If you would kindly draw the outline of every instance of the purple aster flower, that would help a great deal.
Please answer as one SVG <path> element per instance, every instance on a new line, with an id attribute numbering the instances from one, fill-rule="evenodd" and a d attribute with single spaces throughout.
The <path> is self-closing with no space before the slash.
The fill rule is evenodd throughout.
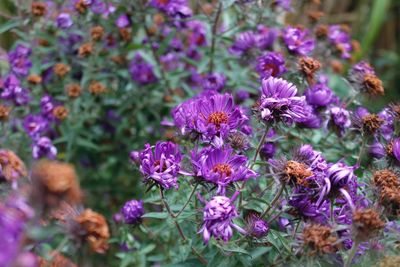
<path id="1" fill-rule="evenodd" d="M 53 118 L 53 109 L 55 108 L 56 104 L 52 97 L 48 95 L 44 95 L 41 99 L 40 102 L 41 112 L 44 117 L 49 118 Z"/>
<path id="2" fill-rule="evenodd" d="M 50 138 L 46 137 L 41 137 L 36 140 L 34 140 L 34 142 L 32 150 L 32 155 L 34 159 L 38 159 L 44 157 L 51 159 L 55 159 L 57 154 L 57 150 L 56 148 L 53 144 Z"/>
<path id="3" fill-rule="evenodd" d="M 368 62 L 364 61 L 360 61 L 360 62 L 352 66 L 352 67 L 349 72 L 349 81 L 356 85 L 357 85 L 358 89 L 360 89 L 360 88 L 364 82 L 364 77 L 367 75 L 375 75 L 375 71 L 374 70 Z"/>
<path id="4" fill-rule="evenodd" d="M 239 34 L 239 35 L 235 40 L 234 44 L 229 48 L 229 50 L 232 54 L 240 56 L 241 55 L 246 52 L 247 52 L 256 45 L 256 36 L 254 32 L 250 31 L 246 31 Z"/>
<path id="5" fill-rule="evenodd" d="M 220 91 L 225 85 L 226 79 L 224 75 L 219 73 L 211 73 L 213 74 L 209 74 L 204 77 L 202 82 L 202 86 L 204 90 L 209 90 Z"/>
<path id="6" fill-rule="evenodd" d="M 247 160 L 246 156 L 234 154 L 234 150 L 230 147 L 220 148 L 206 147 L 199 152 L 195 151 L 192 151 L 192 161 L 194 176 L 201 177 L 208 182 L 218 185 L 217 194 L 224 194 L 227 186 L 234 182 L 241 181 L 245 181 L 251 178 L 255 178 L 258 174 L 252 170 L 246 167 Z"/>
<path id="7" fill-rule="evenodd" d="M 304 120 L 308 114 L 308 113 L 305 107 L 307 105 L 304 96 L 300 97 L 296 96 L 297 92 L 297 88 L 292 84 L 280 78 L 271 77 L 267 79 L 263 79 L 261 89 L 262 93 L 260 101 L 259 109 L 262 119 L 266 121 L 282 121 L 285 123 L 290 124 L 294 122 L 300 122 Z"/>
<path id="8" fill-rule="evenodd" d="M 400 162 L 400 138 L 395 138 L 392 142 L 392 147 L 393 155 L 397 160 L 398 161 Z"/>
<path id="9" fill-rule="evenodd" d="M 89 5 L 90 5 L 91 10 L 93 13 L 100 14 L 105 18 L 107 18 L 109 14 L 114 13 L 116 9 L 116 7 L 106 1 L 102 0 L 91 0 Z"/>
<path id="10" fill-rule="evenodd" d="M 187 23 L 187 27 L 190 31 L 188 39 L 189 47 L 207 46 L 206 32 L 206 28 L 204 22 L 197 20 L 192 20 Z"/>
<path id="11" fill-rule="evenodd" d="M 251 212 L 247 215 L 246 220 L 248 225 L 248 229 L 247 232 L 251 235 L 257 238 L 259 238 L 263 237 L 268 234 L 269 228 L 268 223 L 259 216 L 261 215 L 256 212 Z"/>
<path id="12" fill-rule="evenodd" d="M 29 103 L 30 99 L 30 94 L 28 89 L 23 88 L 19 87 L 15 87 L 14 90 L 13 94 L 14 100 L 15 105 L 19 106 L 23 106 Z"/>
<path id="13" fill-rule="evenodd" d="M 385 108 L 380 112 L 378 114 L 379 118 L 383 119 L 383 123 L 380 128 L 380 133 L 383 138 L 388 141 L 389 140 L 391 139 L 394 132 L 394 124 L 395 118 L 391 111 L 387 108 Z"/>
<path id="14" fill-rule="evenodd" d="M 125 14 L 120 15 L 117 19 L 116 22 L 115 21 L 117 27 L 120 28 L 126 28 L 130 26 L 131 24 L 130 18 Z"/>
<path id="15" fill-rule="evenodd" d="M 386 150 L 384 146 L 380 143 L 377 141 L 376 141 L 370 145 L 369 148 L 369 152 L 372 157 L 379 159 L 384 158 L 386 155 Z"/>
<path id="16" fill-rule="evenodd" d="M 278 35 L 278 31 L 274 29 L 269 28 L 263 25 L 258 25 L 257 27 L 256 40 L 256 46 L 261 50 L 265 50 L 270 47 L 272 47 L 272 46 Z"/>
<path id="17" fill-rule="evenodd" d="M 331 89 L 326 85 L 328 84 L 320 83 L 316 83 L 307 89 L 304 94 L 306 97 L 307 102 L 311 105 L 320 107 L 324 107 L 330 104 L 332 101 L 334 94 Z"/>
<path id="18" fill-rule="evenodd" d="M 274 0 L 273 4 L 283 9 L 288 12 L 292 11 L 291 4 L 291 0 Z"/>
<path id="19" fill-rule="evenodd" d="M 134 59 L 130 62 L 129 69 L 130 74 L 132 79 L 142 85 L 153 83 L 157 81 L 157 78 L 154 73 L 152 65 L 144 61 L 144 60 L 140 54 L 136 54 Z"/>
<path id="20" fill-rule="evenodd" d="M 144 181 L 147 182 L 151 180 L 155 182 L 160 185 L 163 189 L 178 188 L 178 184 L 177 177 L 180 170 L 180 165 L 182 158 L 182 156 L 179 150 L 179 146 L 171 142 L 157 142 L 154 149 L 154 154 L 153 152 L 153 148 L 150 144 L 146 144 L 145 148 L 140 154 L 140 169 L 145 177 Z"/>
<path id="21" fill-rule="evenodd" d="M 241 228 L 237 225 L 232 222 L 234 218 L 238 217 L 238 213 L 233 203 L 239 192 L 236 192 L 231 199 L 225 196 L 216 196 L 212 197 L 210 201 L 206 203 L 203 213 L 203 223 L 202 227 L 199 232 L 203 234 L 203 239 L 205 244 L 209 244 L 208 243 L 211 237 L 222 240 L 227 243 L 231 238 L 233 234 L 233 228 L 244 234 L 246 233 L 244 229 Z"/>
<path id="22" fill-rule="evenodd" d="M 73 25 L 73 21 L 70 15 L 71 14 L 65 13 L 60 13 L 57 17 L 56 21 L 57 25 L 58 28 L 63 29 L 67 29 L 69 28 Z"/>
<path id="23" fill-rule="evenodd" d="M 350 112 L 343 108 L 336 106 L 332 106 L 334 107 L 329 108 L 328 113 L 330 117 L 329 122 L 338 129 L 339 134 L 343 134 L 345 130 L 351 126 L 350 113 Z"/>
<path id="24" fill-rule="evenodd" d="M 276 152 L 276 148 L 275 141 L 274 143 L 271 139 L 275 138 L 277 136 L 275 131 L 272 129 L 270 129 L 267 134 L 266 141 L 261 148 L 260 152 L 260 156 L 265 160 L 267 160 L 274 157 L 274 156 Z"/>
<path id="25" fill-rule="evenodd" d="M 134 200 L 127 201 L 124 205 L 121 210 L 122 215 L 124 216 L 125 222 L 125 223 L 130 224 L 135 224 L 141 221 L 141 217 L 144 213 L 143 202 L 142 200 L 136 200 L 132 199 Z"/>
<path id="26" fill-rule="evenodd" d="M 326 201 L 320 204 L 315 201 L 310 193 L 303 189 L 296 188 L 292 194 L 289 199 L 288 204 L 294 208 L 298 215 L 308 220 L 319 223 L 325 223 L 327 219 L 326 213 L 329 211 L 329 205 Z"/>
<path id="27" fill-rule="evenodd" d="M 183 64 L 181 60 L 180 59 L 180 54 L 172 52 L 160 56 L 160 62 L 163 67 L 166 71 L 173 71 L 183 66 Z"/>
<path id="28" fill-rule="evenodd" d="M 240 89 L 236 92 L 235 99 L 239 102 L 243 102 L 250 98 L 250 94 L 247 90 L 241 89 Z"/>
<path id="29" fill-rule="evenodd" d="M 340 51 L 342 59 L 348 59 L 351 57 L 350 53 L 352 50 L 351 40 L 350 36 L 347 32 L 343 31 L 340 25 L 330 25 L 328 31 L 328 38 L 331 43 L 336 46 L 336 48 Z"/>
<path id="30" fill-rule="evenodd" d="M 32 66 L 32 62 L 28 59 L 29 55 L 30 57 L 31 49 L 22 45 L 18 45 L 13 51 L 9 53 L 9 60 L 12 72 L 16 74 L 17 75 L 25 77 L 29 74 L 29 71 Z"/>
<path id="31" fill-rule="evenodd" d="M 269 78 L 270 76 L 277 77 L 281 76 L 283 74 L 287 71 L 285 67 L 285 62 L 282 54 L 278 52 L 269 52 L 257 58 L 257 64 L 256 69 L 262 79 L 265 78 Z"/>
<path id="32" fill-rule="evenodd" d="M 131 161 L 134 163 L 140 163 L 140 152 L 138 151 L 131 151 L 129 156 L 130 156 Z"/>
<path id="33" fill-rule="evenodd" d="M 308 31 L 309 30 L 292 27 L 288 27 L 284 29 L 282 34 L 283 40 L 287 47 L 290 52 L 300 55 L 307 55 L 314 49 L 315 45 L 315 40 L 309 37 L 308 36 Z"/>
<path id="34" fill-rule="evenodd" d="M 316 109 L 308 105 L 306 107 L 305 105 L 305 110 L 309 110 L 307 112 L 308 115 L 306 119 L 304 120 L 299 124 L 301 127 L 313 129 L 317 129 L 321 128 L 322 124 L 323 124 L 323 120 L 319 114 Z"/>
<path id="35" fill-rule="evenodd" d="M 30 137 L 35 138 L 39 137 L 43 133 L 48 130 L 48 120 L 43 117 L 39 115 L 29 115 L 24 118 L 23 125 L 25 131 Z"/>

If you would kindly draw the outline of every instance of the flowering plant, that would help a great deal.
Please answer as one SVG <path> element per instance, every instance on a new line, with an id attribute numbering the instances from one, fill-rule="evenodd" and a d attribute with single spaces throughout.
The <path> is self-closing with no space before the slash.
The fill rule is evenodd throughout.
<path id="1" fill-rule="evenodd" d="M 0 92 L 0 180 L 0 232 L 4 238 L 0 252 L 0 266 L 187 266 L 280 266 L 286 264 L 300 265 L 345 266 L 379 263 L 383 266 L 399 257 L 400 221 L 400 139 L 399 132 L 400 104 L 390 104 L 377 113 L 363 106 L 365 98 L 383 96 L 385 90 L 376 70 L 367 62 L 357 60 L 358 43 L 352 39 L 349 29 L 342 25 L 326 25 L 318 21 L 321 13 L 313 13 L 305 25 L 289 25 L 281 18 L 294 10 L 289 1 L 225 1 L 139 0 L 134 3 L 121 0 L 51 0 L 17 6 L 19 13 L 1 28 L 16 33 L 17 41 L 2 57 Z M 312 1 L 311 6 L 318 11 L 320 1 Z"/>

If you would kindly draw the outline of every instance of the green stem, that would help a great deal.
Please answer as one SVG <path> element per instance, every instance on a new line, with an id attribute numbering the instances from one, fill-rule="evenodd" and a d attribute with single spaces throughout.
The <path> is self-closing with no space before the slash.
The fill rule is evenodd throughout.
<path id="1" fill-rule="evenodd" d="M 281 185 L 281 186 L 278 192 L 275 196 L 273 200 L 272 200 L 270 205 L 260 216 L 260 218 L 263 218 L 269 211 L 270 210 L 275 206 L 275 204 L 279 199 L 282 194 L 282 193 L 284 190 L 284 185 Z"/>
<path id="2" fill-rule="evenodd" d="M 355 240 L 351 249 L 348 257 L 344 266 L 345 267 L 350 267 L 353 259 L 357 251 L 359 244 L 360 243 L 356 240 Z"/>
<path id="3" fill-rule="evenodd" d="M 214 65 L 214 56 L 216 39 L 216 35 L 218 23 L 222 10 L 222 3 L 220 3 L 216 14 L 215 20 L 213 24 L 212 31 L 212 36 L 210 52 L 210 60 L 209 71 L 210 75 L 213 71 Z"/>
<path id="4" fill-rule="evenodd" d="M 198 183 L 196 183 L 190 194 L 189 198 L 188 199 L 184 205 L 181 209 L 175 216 L 175 218 L 179 217 L 181 213 L 182 213 L 189 203 L 195 192 L 198 186 Z"/>

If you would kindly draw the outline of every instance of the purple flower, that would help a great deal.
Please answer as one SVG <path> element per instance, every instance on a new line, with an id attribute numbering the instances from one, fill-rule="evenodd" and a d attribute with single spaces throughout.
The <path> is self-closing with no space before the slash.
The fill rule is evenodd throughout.
<path id="1" fill-rule="evenodd" d="M 394 157 L 400 162 L 400 138 L 395 138 L 392 143 L 392 149 Z"/>
<path id="2" fill-rule="evenodd" d="M 314 49 L 315 45 L 315 40 L 313 39 L 308 37 L 308 31 L 309 30 L 292 27 L 288 27 L 284 29 L 282 34 L 283 40 L 287 47 L 290 52 L 300 55 L 307 55 Z"/>
<path id="3" fill-rule="evenodd" d="M 135 224 L 141 221 L 141 217 L 144 213 L 143 202 L 142 200 L 136 200 L 132 199 L 134 200 L 127 201 L 124 205 L 121 210 L 122 215 L 124 216 L 125 222 L 125 223 L 130 224 Z"/>
<path id="4" fill-rule="evenodd" d="M 276 137 L 276 134 L 274 130 L 272 129 L 270 129 L 267 134 L 266 142 L 265 142 L 261 148 L 260 152 L 260 156 L 264 159 L 267 160 L 274 157 L 274 156 L 276 152 L 276 147 L 275 142 L 267 140 L 272 139 Z"/>
<path id="5" fill-rule="evenodd" d="M 117 27 L 120 28 L 126 28 L 130 26 L 131 24 L 130 18 L 125 14 L 120 15 L 117 19 L 116 22 L 115 21 Z"/>
<path id="6" fill-rule="evenodd" d="M 236 93 L 235 98 L 237 101 L 242 102 L 243 102 L 250 98 L 250 94 L 247 90 L 241 89 L 239 89 Z"/>
<path id="7" fill-rule="evenodd" d="M 32 155 L 34 159 L 38 159 L 44 157 L 51 159 L 55 159 L 57 154 L 57 150 L 50 139 L 47 137 L 41 137 L 36 140 L 34 140 L 34 142 L 32 150 Z"/>
<path id="8" fill-rule="evenodd" d="M 306 97 L 307 102 L 311 105 L 320 107 L 324 107 L 331 103 L 334 95 L 332 91 L 326 84 L 322 83 L 316 83 L 306 90 L 304 94 Z"/>
<path id="9" fill-rule="evenodd" d="M 235 40 L 234 44 L 229 48 L 229 50 L 232 54 L 237 55 L 239 56 L 248 51 L 252 48 L 256 46 L 256 35 L 251 31 L 247 31 L 239 34 L 239 35 Z"/>
<path id="10" fill-rule="evenodd" d="M 146 144 L 145 148 L 140 154 L 140 169 L 145 177 L 144 181 L 147 182 L 150 180 L 155 182 L 160 185 L 163 189 L 178 188 L 177 176 L 180 170 L 180 165 L 182 158 L 182 156 L 179 150 L 179 146 L 171 142 L 157 142 L 154 149 L 154 154 L 153 151 L 153 147 L 150 146 L 150 144 Z"/>
<path id="11" fill-rule="evenodd" d="M 153 83 L 157 81 L 157 77 L 155 76 L 152 65 L 144 61 L 144 60 L 140 54 L 136 54 L 134 59 L 130 62 L 129 69 L 130 74 L 132 79 L 142 85 Z"/>
<path id="12" fill-rule="evenodd" d="M 300 123 L 300 126 L 306 128 L 314 129 L 318 129 L 321 128 L 323 121 L 317 110 L 312 107 L 307 105 L 305 108 L 306 109 L 308 114 L 307 118 Z"/>
<path id="13" fill-rule="evenodd" d="M 204 90 L 209 90 L 220 91 L 224 87 L 226 79 L 224 75 L 219 73 L 211 73 L 213 74 L 209 74 L 204 77 L 202 82 L 202 86 Z"/>
<path id="14" fill-rule="evenodd" d="M 266 121 L 282 121 L 288 124 L 295 122 L 300 122 L 304 120 L 308 114 L 307 114 L 305 98 L 304 96 L 300 97 L 296 96 L 297 92 L 297 88 L 291 83 L 290 83 L 280 78 L 271 77 L 267 79 L 263 79 L 261 88 L 262 92 L 259 109 L 262 119 Z"/>
<path id="15" fill-rule="evenodd" d="M 332 106 L 328 111 L 328 112 L 330 116 L 330 121 L 332 125 L 336 126 L 339 131 L 339 134 L 343 134 L 344 131 L 351 126 L 350 113 L 346 109 L 336 106 Z"/>
<path id="16" fill-rule="evenodd" d="M 259 49 L 264 50 L 272 46 L 278 35 L 278 31 L 274 29 L 269 28 L 263 25 L 258 25 L 257 27 L 256 40 L 256 45 Z"/>
<path id="17" fill-rule="evenodd" d="M 248 229 L 247 232 L 251 235 L 257 238 L 260 238 L 268 234 L 269 228 L 268 224 L 266 221 L 259 217 L 259 214 L 255 212 L 250 212 L 246 219 L 248 225 Z"/>
<path id="18" fill-rule="evenodd" d="M 269 78 L 270 76 L 277 77 L 281 76 L 283 74 L 287 71 L 285 67 L 285 62 L 283 57 L 281 53 L 277 52 L 269 52 L 257 58 L 257 64 L 256 69 L 260 76 L 260 78 Z"/>
<path id="19" fill-rule="evenodd" d="M 251 178 L 255 178 L 258 174 L 252 170 L 246 167 L 247 159 L 244 155 L 235 155 L 233 149 L 228 147 L 224 148 L 219 148 L 207 147 L 199 152 L 195 151 L 192 151 L 192 162 L 194 174 L 195 176 L 200 177 L 207 181 L 218 185 L 217 194 L 225 194 L 225 188 L 231 183 L 239 181 L 245 181 Z"/>
<path id="20" fill-rule="evenodd" d="M 53 109 L 55 108 L 56 104 L 52 97 L 48 95 L 44 95 L 41 99 L 40 102 L 41 112 L 43 116 L 50 119 L 51 118 L 53 118 Z"/>
<path id="21" fill-rule="evenodd" d="M 360 62 L 352 66 L 352 67 L 349 72 L 349 81 L 356 85 L 360 90 L 362 89 L 364 81 L 364 79 L 366 75 L 375 75 L 375 71 L 374 70 L 368 62 L 364 61 L 360 61 Z"/>
<path id="22" fill-rule="evenodd" d="M 38 137 L 46 131 L 47 131 L 48 127 L 48 122 L 46 119 L 39 115 L 29 115 L 24 118 L 23 125 L 25 131 L 30 137 L 34 138 Z"/>
<path id="23" fill-rule="evenodd" d="M 187 21 L 187 26 L 188 30 L 190 30 L 189 38 L 188 39 L 189 47 L 194 48 L 198 47 L 199 46 L 206 46 L 207 44 L 206 33 L 206 28 L 204 22 L 197 20 L 192 20 L 188 22 Z"/>
<path id="24" fill-rule="evenodd" d="M 378 115 L 382 120 L 383 118 L 383 123 L 380 128 L 380 133 L 384 139 L 388 141 L 389 140 L 391 139 L 394 132 L 394 122 L 395 118 L 391 111 L 387 108 L 385 108 L 380 112 L 379 111 Z"/>
<path id="25" fill-rule="evenodd" d="M 377 141 L 376 141 L 370 145 L 369 148 L 369 152 L 372 157 L 379 159 L 384 158 L 386 155 L 386 150 L 384 146 L 380 143 Z"/>
<path id="26" fill-rule="evenodd" d="M 9 53 L 9 60 L 12 72 L 16 74 L 17 75 L 25 77 L 29 74 L 29 71 L 32 66 L 32 62 L 28 59 L 29 55 L 30 57 L 31 49 L 22 45 L 18 45 L 13 51 Z"/>
<path id="27" fill-rule="evenodd" d="M 341 53 L 341 57 L 344 59 L 348 59 L 351 57 L 350 53 L 352 50 L 351 40 L 350 35 L 346 32 L 342 30 L 340 25 L 331 25 L 328 30 L 328 38 L 331 43 L 336 46 Z"/>
<path id="28" fill-rule="evenodd" d="M 60 13 L 57 17 L 56 21 L 57 23 L 57 27 L 61 29 L 66 29 L 70 28 L 73 24 L 73 21 L 70 15 L 71 14 L 65 13 Z"/>
<path id="29" fill-rule="evenodd" d="M 8 75 L 4 82 L 4 87 L 0 94 L 0 98 L 13 101 L 15 105 L 20 106 L 25 105 L 29 102 L 30 98 L 29 90 L 24 88 L 20 87 L 20 82 L 15 75 L 11 74 L 9 75 Z"/>
<path id="30" fill-rule="evenodd" d="M 291 0 L 274 0 L 274 3 L 275 5 L 280 7 L 286 11 L 290 12 L 291 10 L 292 12 L 291 4 Z"/>
<path id="31" fill-rule="evenodd" d="M 206 203 L 203 213 L 203 223 L 202 227 L 199 232 L 203 234 L 203 239 L 205 244 L 209 244 L 208 243 L 211 237 L 222 240 L 227 243 L 231 238 L 233 234 L 233 230 L 232 227 L 244 234 L 246 233 L 244 230 L 232 222 L 234 218 L 238 217 L 238 213 L 235 206 L 234 207 L 233 202 L 237 196 L 237 193 L 235 193 L 230 200 L 227 196 L 216 196 L 212 197 L 210 201 Z"/>
<path id="32" fill-rule="evenodd" d="M 129 156 L 130 156 L 131 161 L 134 163 L 140 163 L 140 152 L 136 151 L 131 151 Z"/>

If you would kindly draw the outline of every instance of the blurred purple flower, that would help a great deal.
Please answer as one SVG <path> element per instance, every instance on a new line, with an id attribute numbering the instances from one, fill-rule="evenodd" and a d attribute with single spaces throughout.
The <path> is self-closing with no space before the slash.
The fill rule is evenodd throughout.
<path id="1" fill-rule="evenodd" d="M 121 212 L 124 217 L 125 223 L 128 224 L 135 224 L 141 221 L 141 217 L 144 213 L 143 202 L 142 200 L 136 200 L 132 199 L 134 200 L 127 201 L 124 205 L 121 210 Z"/>
<path id="2" fill-rule="evenodd" d="M 34 140 L 32 151 L 32 155 L 34 159 L 38 159 L 44 157 L 48 158 L 49 159 L 55 159 L 57 154 L 57 150 L 56 148 L 53 144 L 50 138 L 46 137 L 41 137 L 36 140 Z"/>
<path id="3" fill-rule="evenodd" d="M 287 71 L 285 67 L 285 61 L 282 54 L 278 52 L 267 52 L 267 53 L 257 58 L 257 64 L 256 69 L 262 79 L 265 78 L 269 78 L 270 76 L 277 77 L 281 76 L 283 74 Z"/>
<path id="4" fill-rule="evenodd" d="M 203 89 L 206 90 L 211 90 L 218 91 L 222 90 L 225 85 L 226 79 L 224 75 L 219 73 L 210 73 L 212 74 L 208 74 L 203 78 L 202 85 Z"/>
<path id="5" fill-rule="evenodd" d="M 130 62 L 129 69 L 130 74 L 132 79 L 142 85 L 150 84 L 155 82 L 157 81 L 157 77 L 155 75 L 153 70 L 153 66 L 146 62 L 145 61 L 140 54 L 136 54 L 134 59 Z"/>
<path id="6" fill-rule="evenodd" d="M 316 83 L 307 89 L 304 94 L 306 97 L 307 102 L 311 105 L 320 107 L 324 107 L 331 103 L 334 94 L 332 91 L 326 84 L 322 83 Z"/>
<path id="7" fill-rule="evenodd" d="M 123 14 L 121 15 L 117 18 L 116 23 L 115 21 L 117 27 L 120 28 L 126 28 L 130 26 L 131 24 L 131 23 L 130 19 L 127 14 Z"/>
<path id="8" fill-rule="evenodd" d="M 65 13 L 60 13 L 57 17 L 56 21 L 57 25 L 58 28 L 63 29 L 67 29 L 69 28 L 73 25 L 73 21 L 70 15 L 71 14 Z"/>
<path id="9" fill-rule="evenodd" d="M 282 33 L 283 40 L 287 47 L 290 52 L 300 55 L 308 55 L 314 49 L 315 45 L 315 40 L 309 37 L 308 36 L 308 31 L 309 30 L 292 27 L 288 26 L 290 27 L 285 28 Z"/>

